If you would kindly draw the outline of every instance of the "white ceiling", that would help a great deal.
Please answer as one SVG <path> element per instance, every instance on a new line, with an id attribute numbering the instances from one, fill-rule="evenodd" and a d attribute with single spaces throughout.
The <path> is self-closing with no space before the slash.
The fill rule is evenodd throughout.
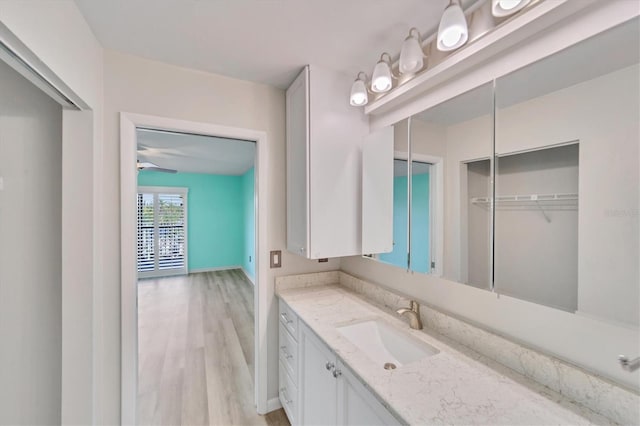
<path id="1" fill-rule="evenodd" d="M 430 34 L 436 31 L 441 14 L 449 0 L 75 0 L 103 47 L 181 66 L 286 88 L 304 64 L 313 64 L 355 75 L 362 70 L 370 73 L 381 53 L 386 50 L 393 56 L 397 55 L 409 29 L 415 25 L 423 34 Z M 464 8 L 472 4 L 477 0 L 463 0 Z"/>
<path id="2" fill-rule="evenodd" d="M 254 165 L 255 151 L 255 142 L 221 138 L 207 136 L 138 129 L 137 134 L 138 158 L 139 162 L 149 162 L 163 168 L 174 169 L 179 172 L 209 174 L 234 175 L 241 175 L 247 172 Z"/>

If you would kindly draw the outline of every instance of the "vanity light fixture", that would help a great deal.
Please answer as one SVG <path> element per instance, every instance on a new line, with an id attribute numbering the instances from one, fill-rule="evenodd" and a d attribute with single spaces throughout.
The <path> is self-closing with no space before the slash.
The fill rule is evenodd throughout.
<path id="1" fill-rule="evenodd" d="M 492 15 L 499 18 L 511 15 L 519 11 L 528 5 L 532 0 L 492 0 Z"/>
<path id="2" fill-rule="evenodd" d="M 449 53 L 466 45 L 480 39 L 517 14 L 544 0 L 477 0 L 464 12 L 461 5 L 461 0 L 449 0 L 448 6 L 444 9 L 437 32 L 428 36 L 425 41 L 416 27 L 411 28 L 402 45 L 401 51 L 396 64 L 388 52 L 383 53 L 375 66 L 370 81 L 365 73 L 359 73 L 351 88 L 350 105 L 363 108 L 372 100 L 376 100 L 384 96 L 396 86 L 400 86 L 450 57 Z M 397 65 L 396 75 L 393 67 Z M 424 54 L 429 51 L 430 57 Z"/>
<path id="3" fill-rule="evenodd" d="M 402 74 L 412 74 L 422 69 L 424 62 L 424 53 L 421 44 L 421 36 L 418 30 L 415 27 L 410 29 L 409 34 L 403 42 L 399 60 L 399 69 Z"/>
<path id="4" fill-rule="evenodd" d="M 454 50 L 464 45 L 468 39 L 468 28 L 466 18 L 458 0 L 450 0 L 449 4 L 445 10 L 441 18 L 438 30 L 437 41 L 437 48 L 441 51 L 449 51 Z"/>
<path id="5" fill-rule="evenodd" d="M 393 83 L 392 82 L 393 76 L 392 71 L 391 58 L 389 54 L 385 52 L 381 55 L 380 59 L 375 66 L 372 76 L 371 83 L 371 90 L 376 93 L 383 93 L 389 91 L 392 87 Z"/>
<path id="6" fill-rule="evenodd" d="M 350 100 L 350 104 L 353 106 L 365 106 L 368 102 L 368 91 L 366 85 L 367 75 L 363 72 L 359 72 L 357 77 L 353 84 L 351 89 Z"/>

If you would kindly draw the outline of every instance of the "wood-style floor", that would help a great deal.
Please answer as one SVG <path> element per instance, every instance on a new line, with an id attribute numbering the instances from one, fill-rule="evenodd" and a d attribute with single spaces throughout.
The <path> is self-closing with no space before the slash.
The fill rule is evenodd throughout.
<path id="1" fill-rule="evenodd" d="M 138 425 L 289 425 L 288 421 L 282 409 L 264 416 L 257 415 L 254 404 L 254 317 L 253 286 L 240 270 L 229 270 L 174 277 L 142 280 L 138 283 L 139 365 L 138 388 Z"/>

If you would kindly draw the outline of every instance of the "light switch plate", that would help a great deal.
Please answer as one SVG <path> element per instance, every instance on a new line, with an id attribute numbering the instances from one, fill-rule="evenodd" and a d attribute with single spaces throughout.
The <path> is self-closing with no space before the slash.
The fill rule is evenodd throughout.
<path id="1" fill-rule="evenodd" d="M 271 251 L 270 254 L 270 267 L 273 268 L 280 268 L 282 265 L 282 258 L 281 260 L 282 255 L 280 250 L 275 250 L 277 251 Z"/>

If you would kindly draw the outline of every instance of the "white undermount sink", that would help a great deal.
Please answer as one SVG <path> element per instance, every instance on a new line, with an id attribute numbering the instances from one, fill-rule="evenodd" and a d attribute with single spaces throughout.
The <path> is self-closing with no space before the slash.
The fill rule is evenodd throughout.
<path id="1" fill-rule="evenodd" d="M 439 353 L 439 350 L 426 343 L 415 338 L 402 330 L 397 329 L 379 319 L 372 319 L 337 327 L 338 332 L 346 338 L 367 355 L 370 359 L 384 368 L 391 369 L 402 366 Z"/>

